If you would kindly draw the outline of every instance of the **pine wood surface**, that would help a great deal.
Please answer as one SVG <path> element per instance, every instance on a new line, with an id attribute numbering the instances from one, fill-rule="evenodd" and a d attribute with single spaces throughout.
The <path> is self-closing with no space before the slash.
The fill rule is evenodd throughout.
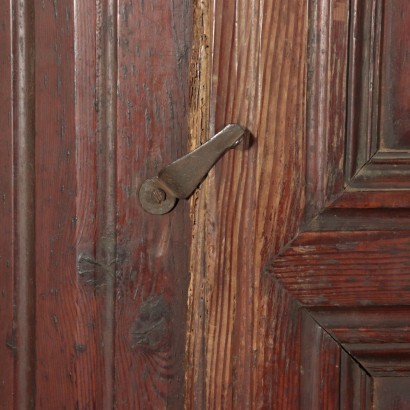
<path id="1" fill-rule="evenodd" d="M 373 0 L 313 0 L 308 2 L 271 0 L 69 1 L 20 1 L 0 4 L 0 125 L 1 139 L 0 162 L 1 235 L 0 244 L 0 408 L 196 409 L 407 408 L 410 388 L 409 322 L 410 202 L 407 103 L 408 6 L 405 0 L 389 3 Z M 224 155 L 189 201 L 181 201 L 173 212 L 159 217 L 145 213 L 137 201 L 141 183 L 233 121 L 249 129 L 245 143 Z"/>
<path id="2" fill-rule="evenodd" d="M 171 214 L 160 218 L 148 215 L 138 206 L 138 188 L 145 178 L 155 175 L 161 167 L 186 152 L 188 97 L 188 76 L 192 19 L 190 2 L 184 1 L 161 3 L 98 1 L 63 2 L 54 1 L 1 3 L 1 128 L 2 136 L 0 189 L 3 207 L 0 215 L 2 228 L 0 257 L 2 341 L 0 351 L 0 408 L 22 408 L 181 408 L 183 400 L 185 311 L 188 280 L 189 221 L 186 204 L 182 204 Z"/>
<path id="3" fill-rule="evenodd" d="M 305 165 L 304 144 L 307 18 L 307 9 L 297 1 L 283 2 L 239 1 L 208 2 L 202 12 L 211 16 L 211 30 L 206 25 L 203 30 L 210 51 L 203 57 L 210 59 L 210 86 L 198 90 L 203 99 L 210 98 L 210 111 L 201 113 L 210 117 L 211 133 L 229 122 L 237 122 L 247 127 L 251 134 L 247 143 L 235 152 L 228 153 L 210 174 L 193 202 L 194 235 L 191 256 L 191 279 L 188 320 L 186 408 L 254 408 L 264 406 L 272 408 L 292 408 L 294 397 L 292 389 L 297 388 L 298 368 L 292 366 L 285 356 L 293 351 L 291 339 L 299 330 L 298 313 L 288 318 L 289 297 L 273 284 L 264 272 L 265 262 L 291 239 L 297 230 L 303 207 L 303 178 Z M 278 369 L 286 369 L 286 378 L 279 378 Z"/>
<path id="4" fill-rule="evenodd" d="M 209 27 L 202 23 L 203 36 L 196 42 L 211 48 L 203 58 L 209 60 L 210 81 L 208 86 L 194 88 L 199 96 L 210 99 L 210 110 L 202 109 L 200 117 L 210 119 L 211 133 L 227 122 L 238 122 L 248 127 L 251 136 L 241 151 L 231 153 L 210 175 L 191 205 L 194 225 L 188 319 L 186 408 L 383 408 L 406 402 L 408 342 L 400 337 L 409 324 L 405 315 L 393 316 L 390 309 L 409 304 L 409 223 L 408 156 L 405 143 L 395 147 L 394 153 L 384 150 L 378 125 L 382 105 L 379 84 L 385 71 L 380 67 L 391 58 L 399 59 L 381 44 L 391 33 L 381 29 L 381 23 L 399 15 L 375 0 L 359 2 L 317 0 L 304 4 L 296 2 L 221 1 L 202 3 L 201 12 L 211 16 Z M 380 344 L 372 347 L 365 338 L 350 345 L 342 336 L 331 333 L 341 306 L 352 308 L 352 315 L 343 324 L 352 339 L 357 332 L 350 322 L 355 318 L 366 324 L 370 307 L 377 308 L 381 329 L 372 331 L 372 336 L 383 335 L 383 325 L 388 327 Z M 402 383 L 383 403 L 375 389 L 387 386 L 379 378 L 402 375 Z M 327 322 L 315 311 L 334 306 Z M 402 80 L 400 70 L 388 72 L 392 77 Z M 393 34 L 406 41 L 398 27 Z M 406 11 L 402 9 L 401 18 L 405 22 Z M 194 114 L 194 125 L 201 123 Z M 403 9 L 403 3 L 394 6 Z"/>

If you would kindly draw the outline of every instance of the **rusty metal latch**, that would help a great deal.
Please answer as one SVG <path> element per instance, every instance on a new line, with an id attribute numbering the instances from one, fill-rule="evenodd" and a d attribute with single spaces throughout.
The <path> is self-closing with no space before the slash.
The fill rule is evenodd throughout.
<path id="1" fill-rule="evenodd" d="M 205 177 L 211 168 L 226 151 L 237 146 L 242 140 L 245 134 L 245 129 L 236 124 L 230 124 L 208 141 L 191 152 L 162 169 L 157 176 L 146 180 L 142 185 L 139 192 L 139 196 L 140 202 L 144 210 L 152 214 L 164 214 L 172 210 L 176 203 L 177 199 L 186 199 L 191 195 Z"/>

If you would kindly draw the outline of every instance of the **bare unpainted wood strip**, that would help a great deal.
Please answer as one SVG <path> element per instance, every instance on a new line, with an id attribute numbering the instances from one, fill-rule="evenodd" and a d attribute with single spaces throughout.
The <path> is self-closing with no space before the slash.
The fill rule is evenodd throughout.
<path id="1" fill-rule="evenodd" d="M 34 406 L 35 391 L 36 387 L 35 378 L 35 351 L 36 347 L 35 334 L 35 277 L 36 273 L 35 264 L 35 199 L 34 158 L 35 142 L 34 107 L 34 7 L 31 1 L 19 1 L 12 4 L 13 21 L 13 53 L 14 57 L 13 72 L 15 80 L 13 91 L 13 119 L 14 127 L 13 131 L 14 167 L 15 171 L 14 184 L 14 209 L 13 214 L 15 219 L 14 232 L 14 261 L 16 306 L 15 317 L 16 347 L 16 365 L 15 408 L 30 408 Z"/>
<path id="2" fill-rule="evenodd" d="M 200 193 L 209 182 L 205 181 L 199 191 L 194 194 L 190 201 L 190 218 L 192 222 L 192 238 L 190 254 L 190 271 L 191 275 L 188 296 L 186 337 L 185 402 L 185 409 L 200 409 L 205 407 L 205 396 L 206 390 L 204 342 L 205 328 L 205 288 L 206 284 L 204 276 L 205 267 L 198 269 L 198 261 L 202 259 L 203 251 L 206 246 L 206 237 L 201 230 L 207 218 L 206 198 Z M 210 75 L 212 32 L 210 14 L 210 0 L 195 0 L 193 7 L 193 33 L 190 69 L 190 89 L 189 138 L 188 151 L 193 149 L 210 137 L 210 119 L 209 100 L 211 80 Z"/>
<path id="3" fill-rule="evenodd" d="M 269 394 L 273 391 L 279 394 L 277 387 L 279 378 L 264 372 L 278 371 L 266 366 L 266 355 L 275 360 L 283 352 L 274 348 L 266 349 L 264 336 L 276 331 L 269 326 L 277 312 L 268 298 L 270 285 L 263 277 L 263 267 L 266 260 L 292 238 L 298 228 L 303 204 L 303 159 L 305 96 L 306 10 L 295 2 L 224 1 L 215 1 L 209 10 L 213 32 L 211 58 L 210 124 L 212 129 L 219 130 L 225 123 L 238 122 L 247 127 L 253 135 L 253 142 L 245 145 L 241 150 L 227 154 L 209 175 L 195 203 L 195 242 L 198 246 L 191 254 L 191 267 L 192 275 L 189 320 L 188 346 L 202 346 L 196 352 L 188 350 L 188 366 L 197 363 L 206 368 L 202 406 L 208 408 L 256 407 L 261 403 L 277 403 Z M 288 340 L 288 325 L 276 329 L 284 334 L 271 336 Z M 204 357 L 198 363 L 193 356 L 199 353 Z M 187 391 L 192 395 L 198 393 L 187 385 Z M 202 327 L 200 332 L 195 328 L 199 323 Z M 204 374 L 200 367 L 198 374 Z"/>

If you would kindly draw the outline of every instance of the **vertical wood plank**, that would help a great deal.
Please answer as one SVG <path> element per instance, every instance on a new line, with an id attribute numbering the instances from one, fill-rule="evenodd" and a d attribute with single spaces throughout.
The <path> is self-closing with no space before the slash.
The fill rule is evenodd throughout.
<path id="1" fill-rule="evenodd" d="M 188 71 L 192 18 L 191 2 L 186 0 L 154 1 L 122 1 L 118 1 L 118 94 L 117 117 L 117 186 L 116 190 L 117 216 L 117 263 L 115 293 L 115 369 L 116 405 L 121 408 L 182 408 L 184 373 L 183 367 L 186 301 L 188 281 L 188 253 L 189 243 L 188 206 L 183 200 L 171 214 L 156 216 L 145 213 L 139 205 L 137 195 L 140 186 L 145 179 L 154 175 L 165 165 L 183 154 L 187 145 Z"/>
<path id="2" fill-rule="evenodd" d="M 278 403 L 272 395 L 282 398 L 284 383 L 277 384 L 279 368 L 266 366 L 266 358 L 275 361 L 289 350 L 266 346 L 266 337 L 276 340 L 287 340 L 286 329 L 275 326 L 283 302 L 269 299 L 277 297 L 271 282 L 264 274 L 264 267 L 268 259 L 277 253 L 297 232 L 304 204 L 304 173 L 305 167 L 304 146 L 307 15 L 306 4 L 298 1 L 218 1 L 213 2 L 209 12 L 213 36 L 210 41 L 210 52 L 203 57 L 211 59 L 210 84 L 210 108 L 211 134 L 228 122 L 237 122 L 248 128 L 254 140 L 240 150 L 228 153 L 209 175 L 192 207 L 192 214 L 195 222 L 191 258 L 192 274 L 190 298 L 189 324 L 191 328 L 187 338 L 188 366 L 197 363 L 205 368 L 196 370 L 197 374 L 204 372 L 205 393 L 198 388 L 200 381 L 187 385 L 187 403 L 194 401 L 204 408 L 254 408 L 266 403 Z M 202 354 L 203 359 L 194 358 L 194 354 Z M 192 348 L 203 344 L 202 351 Z"/>
<path id="3" fill-rule="evenodd" d="M 307 177 L 305 218 L 308 223 L 316 214 L 336 198 L 344 188 L 344 181 L 343 164 L 345 152 L 346 101 L 348 46 L 349 14 L 349 2 L 345 0 L 332 1 L 326 0 L 315 0 L 309 2 L 308 64 L 307 79 L 307 146 L 306 167 Z"/>
<path id="4" fill-rule="evenodd" d="M 410 6 L 408 2 L 401 0 L 402 1 L 388 2 L 384 5 L 382 25 L 383 27 L 383 46 L 381 60 L 382 73 L 381 77 L 380 116 L 380 145 L 388 149 L 410 149 L 410 143 L 409 130 L 410 128 L 410 122 L 408 113 L 410 109 L 408 94 L 409 82 L 407 75 L 410 69 L 410 63 L 408 58 L 410 39 L 410 34 L 408 28 L 410 21 Z"/>
<path id="5" fill-rule="evenodd" d="M 351 356 L 342 350 L 341 355 L 340 387 L 340 409 L 345 410 L 362 410 L 369 409 L 372 403 L 373 384 L 373 380 L 371 376 L 353 360 Z"/>
<path id="6" fill-rule="evenodd" d="M 15 296 L 13 307 L 15 306 L 13 323 L 16 339 L 15 387 L 16 407 L 21 408 L 32 408 L 34 404 L 36 386 L 35 379 L 35 349 L 36 345 L 34 324 L 35 316 L 35 218 L 35 199 L 34 158 L 35 142 L 34 115 L 34 25 L 33 4 L 28 1 L 19 1 L 12 4 L 13 22 L 13 157 L 14 162 L 13 171 L 14 200 L 13 207 L 14 224 L 13 247 Z"/>
<path id="7" fill-rule="evenodd" d="M 202 209 L 206 209 L 207 199 L 201 193 L 202 187 L 193 194 L 190 201 L 191 217 L 193 228 L 192 242 L 190 253 L 190 268 L 191 276 L 188 297 L 186 337 L 185 386 L 185 408 L 204 408 L 206 388 L 205 382 L 206 358 L 204 354 L 205 342 L 205 329 L 204 325 L 206 304 L 205 295 L 206 289 L 205 264 L 198 265 L 198 261 L 204 261 L 203 257 L 207 239 L 206 231 L 201 235 L 196 234 L 196 226 L 202 226 L 207 223 L 205 212 L 195 212 L 195 203 Z M 209 99 L 210 95 L 210 70 L 211 66 L 212 20 L 210 12 L 210 0 L 194 0 L 193 5 L 193 21 L 192 50 L 190 64 L 190 110 L 189 114 L 190 150 L 207 140 L 209 135 L 210 121 Z"/>
<path id="8" fill-rule="evenodd" d="M 301 345 L 303 347 L 301 365 L 301 408 L 308 409 L 334 409 L 339 408 L 340 399 L 339 392 L 341 355 L 342 353 L 340 345 L 320 326 L 314 320 L 308 313 L 303 313 L 303 319 Z"/>
<path id="9" fill-rule="evenodd" d="M 0 5 L 0 48 L 1 52 L 0 65 L 0 77 L 1 81 L 0 90 L 0 136 L 1 141 L 0 160 L 0 224 L 2 231 L 0 238 L 0 320 L 3 325 L 0 329 L 0 383 L 0 395 L 3 399 L 2 403 L 3 409 L 13 408 L 13 397 L 9 392 L 13 390 L 14 368 L 14 357 L 16 353 L 16 336 L 13 327 L 13 304 L 14 298 L 13 277 L 14 273 L 13 250 L 13 139 L 12 67 L 11 63 L 12 55 L 12 43 L 11 4 L 3 1 Z"/>
<path id="10" fill-rule="evenodd" d="M 104 409 L 113 407 L 113 377 L 112 364 L 114 352 L 111 340 L 113 335 L 112 328 L 112 281 L 107 281 L 106 259 L 101 255 L 101 243 L 105 241 L 103 234 L 106 218 L 113 218 L 116 210 L 104 208 L 104 194 L 108 182 L 104 170 L 110 167 L 104 155 L 106 144 L 105 119 L 106 96 L 107 92 L 104 83 L 104 77 L 101 73 L 105 71 L 106 62 L 101 51 L 105 50 L 104 33 L 108 32 L 107 15 L 107 7 L 103 7 L 104 2 L 74 1 L 74 57 L 75 113 L 76 177 L 77 190 L 76 201 L 76 252 L 77 270 L 76 321 L 74 333 L 76 341 L 76 372 L 79 381 L 76 385 L 77 402 L 79 407 Z M 111 264 L 110 269 L 116 268 Z"/>
<path id="11" fill-rule="evenodd" d="M 301 408 L 303 401 L 300 397 L 299 392 L 301 384 L 302 374 L 300 341 L 302 337 L 302 331 L 303 319 L 301 309 L 289 293 L 278 284 L 267 279 L 266 288 L 267 307 L 265 314 L 259 318 L 259 322 L 265 333 L 263 334 L 264 344 L 262 354 L 265 360 L 259 371 L 259 379 L 255 386 L 255 396 L 253 403 L 253 408 L 286 409 L 291 410 Z"/>
<path id="12" fill-rule="evenodd" d="M 99 369 L 103 388 L 102 395 L 99 401 L 105 410 L 115 407 L 115 366 L 114 359 L 115 355 L 114 336 L 115 331 L 114 316 L 114 294 L 117 256 L 116 237 L 116 189 L 117 185 L 116 174 L 116 155 L 117 145 L 116 141 L 117 95 L 117 12 L 117 2 L 113 0 L 102 0 L 97 2 L 96 41 L 96 91 L 97 125 L 96 133 L 97 151 L 96 167 L 97 173 L 96 187 L 97 191 L 96 223 L 96 278 L 101 287 L 99 291 L 99 300 L 97 304 L 97 320 L 100 324 L 100 336 L 99 343 L 101 347 L 102 359 Z"/>
<path id="13" fill-rule="evenodd" d="M 79 405 L 77 398 L 77 388 L 83 381 L 76 369 L 77 357 L 81 355 L 82 340 L 77 340 L 76 330 L 80 323 L 76 303 L 79 297 L 75 262 L 76 202 L 75 134 L 74 83 L 74 10 L 72 2 L 57 1 L 36 3 L 35 18 L 36 69 L 35 73 L 36 135 L 36 167 L 35 171 L 36 181 L 36 337 L 37 378 L 36 405 L 39 408 L 74 408 Z"/>

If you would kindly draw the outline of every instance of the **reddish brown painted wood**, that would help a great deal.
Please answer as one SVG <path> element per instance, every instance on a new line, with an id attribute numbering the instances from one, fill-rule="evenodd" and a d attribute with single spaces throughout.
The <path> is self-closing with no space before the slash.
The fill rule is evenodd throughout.
<path id="1" fill-rule="evenodd" d="M 410 185 L 409 181 L 410 177 L 410 155 L 406 152 L 376 152 L 361 170 L 356 173 L 354 177 L 349 183 L 350 187 L 356 190 L 361 189 L 376 191 L 382 189 L 386 189 L 390 191 L 407 189 L 406 193 L 402 194 L 404 198 L 409 198 L 408 191 Z"/>
<path id="2" fill-rule="evenodd" d="M 185 1 L 150 4 L 100 0 L 79 2 L 44 1 L 34 4 L 24 1 L 0 6 L 1 81 L 0 96 L 4 109 L 0 114 L 2 138 L 0 189 L 3 211 L 0 215 L 3 230 L 0 245 L 0 299 L 2 320 L 0 358 L 1 408 L 149 408 L 181 408 L 184 389 L 184 342 L 189 243 L 187 205 L 181 204 L 173 213 L 162 218 L 147 215 L 138 207 L 137 192 L 143 179 L 156 173 L 160 167 L 184 153 L 188 138 L 188 62 L 191 44 L 192 7 Z"/>
<path id="3" fill-rule="evenodd" d="M 0 61 L 0 77 L 6 86 L 0 87 L 0 133 L 1 146 L 0 155 L 0 198 L 1 202 L 0 223 L 2 230 L 0 237 L 0 320 L 2 324 L 0 331 L 0 386 L 0 394 L 4 408 L 13 408 L 14 397 L 8 393 L 13 390 L 14 369 L 13 365 L 16 346 L 16 335 L 13 326 L 14 265 L 13 256 L 13 130 L 12 82 L 11 61 L 12 50 L 11 13 L 11 6 L 9 2 L 1 2 L 0 7 L 0 50 L 2 50 L 2 57 Z"/>
<path id="4" fill-rule="evenodd" d="M 410 86 L 410 81 L 407 74 L 410 70 L 410 61 L 408 57 L 410 50 L 410 33 L 408 29 L 410 22 L 410 6 L 408 2 L 404 0 L 384 3 L 383 29 L 384 33 L 383 38 L 382 74 L 381 79 L 381 144 L 383 148 L 392 149 L 410 149 L 410 119 L 409 115 L 410 109 L 409 95 L 408 90 Z"/>
<path id="5" fill-rule="evenodd" d="M 343 163 L 346 150 L 344 137 L 346 132 L 345 127 L 347 115 L 346 108 L 347 97 L 346 93 L 348 65 L 348 56 L 349 2 L 344 0 L 338 1 L 317 0 L 309 2 L 309 31 L 308 40 L 307 95 L 306 102 L 307 108 L 306 130 L 307 134 L 306 149 L 306 187 L 305 192 L 306 198 L 305 217 L 308 222 L 319 212 L 335 200 L 344 188 L 344 174 Z"/>
<path id="6" fill-rule="evenodd" d="M 408 77 L 404 75 L 408 45 L 408 34 L 404 28 L 410 11 L 406 2 L 385 3 L 371 0 L 353 3 L 350 48 L 350 65 L 348 83 L 348 133 L 346 159 L 348 171 L 346 175 L 349 186 L 355 190 L 366 190 L 377 191 L 381 189 L 391 191 L 409 189 L 410 162 L 408 151 L 409 142 L 406 136 L 408 125 L 405 117 L 408 110 L 406 94 Z M 403 196 L 408 199 L 408 192 Z"/>
<path id="7" fill-rule="evenodd" d="M 341 356 L 343 352 L 341 348 L 319 324 L 315 322 L 309 314 L 304 313 L 303 318 L 301 345 L 303 347 L 301 355 L 301 380 L 300 403 L 299 408 L 304 409 L 338 409 L 340 401 L 340 396 Z M 327 388 L 320 388 L 325 385 Z"/>
<path id="8" fill-rule="evenodd" d="M 367 162 L 378 149 L 378 137 L 379 133 L 378 124 L 378 105 L 380 46 L 380 34 L 382 7 L 382 2 L 375 0 L 368 0 L 362 1 L 354 0 L 351 5 L 350 12 L 352 16 L 349 33 L 349 56 L 347 106 L 346 170 L 345 175 L 346 180 L 350 180 Z"/>
<path id="9" fill-rule="evenodd" d="M 360 366 L 358 362 L 353 359 L 349 354 L 342 350 L 341 352 L 340 371 L 340 390 L 339 394 L 340 398 L 340 403 L 338 408 L 345 410 L 363 410 L 371 408 L 372 403 L 373 385 L 373 381 L 369 374 Z"/>
<path id="10" fill-rule="evenodd" d="M 36 307 L 35 302 L 36 281 L 35 280 L 35 177 L 34 173 L 35 163 L 35 125 L 34 88 L 34 31 L 33 6 L 30 2 L 22 1 L 12 5 L 12 38 L 13 64 L 13 131 L 12 135 L 13 155 L 13 264 L 14 271 L 13 326 L 16 337 L 15 349 L 16 353 L 14 384 L 13 392 L 16 398 L 15 407 L 28 408 L 34 406 L 36 386 L 35 375 L 36 345 L 34 324 Z"/>
<path id="11" fill-rule="evenodd" d="M 361 306 L 381 304 L 385 305 L 406 304 L 410 303 L 410 275 L 408 267 L 410 262 L 410 255 L 408 251 L 410 244 L 410 238 L 409 231 L 365 232 L 319 232 L 303 234 L 293 242 L 289 249 L 275 259 L 272 266 L 266 268 L 276 278 L 296 297 L 304 304 L 316 306 L 340 305 L 345 306 L 357 305 Z"/>
<path id="12" fill-rule="evenodd" d="M 97 146 L 106 147 L 104 139 L 97 141 L 97 130 L 102 129 L 101 121 L 97 121 L 97 112 L 101 112 L 101 87 L 96 97 L 96 78 L 97 40 L 101 46 L 101 41 L 96 32 L 100 30 L 104 20 L 101 16 L 101 2 L 75 2 L 74 7 L 75 19 L 73 19 L 74 75 L 76 160 L 75 168 L 77 193 L 76 198 L 75 232 L 76 254 L 76 285 L 80 293 L 76 303 L 76 318 L 77 324 L 75 334 L 76 342 L 75 349 L 76 353 L 75 370 L 77 377 L 76 389 L 77 403 L 100 408 L 108 408 L 112 403 L 112 373 L 107 369 L 112 362 L 112 346 L 108 342 L 106 336 L 110 329 L 105 324 L 105 315 L 106 295 L 101 289 L 103 285 L 101 266 L 104 260 L 97 259 L 96 253 L 100 243 L 101 234 L 97 232 L 104 223 L 104 219 L 96 217 L 102 206 L 96 197 L 107 183 L 102 176 L 97 185 Z M 97 6 L 100 11 L 99 19 L 96 18 Z M 108 164 L 99 162 L 99 167 L 104 167 Z"/>
<path id="13" fill-rule="evenodd" d="M 410 311 L 408 307 L 384 307 L 366 307 L 319 309 L 313 309 L 311 313 L 333 338 L 339 342 L 343 348 L 347 352 L 365 369 L 369 376 L 378 377 L 409 376 L 410 362 L 410 338 L 408 330 L 410 324 L 409 315 Z"/>
<path id="14" fill-rule="evenodd" d="M 36 137 L 35 141 L 36 213 L 36 326 L 36 406 L 40 408 L 50 408 L 75 407 L 78 403 L 77 385 L 81 384 L 81 379 L 76 370 L 76 363 L 82 351 L 78 346 L 84 343 L 78 337 L 75 330 L 83 328 L 82 318 L 76 308 L 76 299 L 80 297 L 78 293 L 75 257 L 76 203 L 76 165 L 74 85 L 74 43 L 73 39 L 74 25 L 74 12 L 72 3 L 48 2 L 35 8 L 35 51 L 36 55 L 35 76 L 35 123 Z M 49 394 L 54 385 L 55 393 Z"/>
<path id="15" fill-rule="evenodd" d="M 385 208 L 389 209 L 394 208 L 402 208 L 407 210 L 410 206 L 410 197 L 406 191 L 362 191 L 354 189 L 350 190 L 348 188 L 344 193 L 333 202 L 328 208 L 366 209 L 364 210 L 373 209 L 381 209 Z"/>
<path id="16" fill-rule="evenodd" d="M 258 324 L 263 328 L 262 339 L 264 340 L 262 349 L 253 352 L 252 370 L 255 368 L 256 359 L 263 355 L 264 363 L 260 368 L 253 371 L 258 371 L 259 380 L 255 384 L 255 394 L 253 406 L 257 408 L 280 408 L 289 409 L 300 408 L 303 401 L 300 395 L 302 373 L 301 369 L 302 353 L 300 347 L 303 322 L 302 315 L 298 305 L 289 293 L 281 287 L 279 283 L 272 283 L 267 277 L 263 278 L 265 296 L 268 302 L 263 316 L 258 318 Z"/>
<path id="17" fill-rule="evenodd" d="M 57 0 L 32 3 L 25 1 L 0 6 L 0 46 L 7 58 L 0 60 L 0 100 L 8 109 L 1 111 L 0 193 L 4 212 L 0 214 L 3 231 L 0 240 L 0 313 L 2 321 L 0 356 L 1 403 L 10 408 L 162 408 L 206 408 L 399 408 L 407 405 L 409 367 L 408 308 L 410 301 L 409 251 L 410 245 L 407 125 L 400 122 L 407 107 L 406 95 L 396 90 L 408 88 L 402 51 L 387 50 L 386 44 L 408 43 L 406 2 L 398 0 L 394 7 L 375 0 L 256 1 L 241 0 L 144 2 L 107 0 L 62 2 Z M 228 122 L 240 122 L 252 135 L 242 148 L 230 153 L 216 166 L 189 205 L 182 203 L 171 213 L 158 218 L 144 213 L 137 203 L 137 191 L 143 180 L 205 139 Z M 396 121 L 395 135 L 380 137 L 384 103 Z M 398 69 L 394 74 L 384 67 L 392 61 Z M 384 99 L 391 78 L 394 90 Z"/>
<path id="18" fill-rule="evenodd" d="M 375 384 L 374 391 L 375 389 L 374 398 L 374 404 L 373 408 L 376 410 L 390 409 L 394 410 L 398 410 L 410 408 L 410 382 L 409 378 L 382 377 L 380 378 L 376 378 L 374 384 Z"/>
<path id="19" fill-rule="evenodd" d="M 244 122 L 256 138 L 248 151 L 228 157 L 211 175 L 193 204 L 195 223 L 191 289 L 188 343 L 188 365 L 199 367 L 187 383 L 187 406 L 235 408 L 239 403 L 247 408 L 313 408 L 353 408 L 368 409 L 375 404 L 375 377 L 383 373 L 407 375 L 407 341 L 397 342 L 408 326 L 406 317 L 391 317 L 389 308 L 409 304 L 409 196 L 407 157 L 405 150 L 388 153 L 380 150 L 378 123 L 381 48 L 384 32 L 380 29 L 385 10 L 381 3 L 373 0 L 352 2 L 320 0 L 309 2 L 309 30 L 292 23 L 303 21 L 305 10 L 293 3 L 265 2 L 262 15 L 259 2 L 217 2 L 209 9 L 214 29 L 210 45 L 213 51 L 210 72 L 211 124 L 217 126 L 230 120 Z M 302 307 L 351 307 L 364 324 L 367 317 L 365 306 L 378 306 L 378 314 L 384 323 L 399 321 L 397 327 L 384 330 L 386 339 L 377 346 L 364 341 L 356 343 L 340 340 L 310 311 L 300 327 Z M 299 71 L 298 56 L 305 62 L 305 43 L 309 42 L 307 78 Z M 312 377 L 305 377 L 296 370 L 305 363 L 310 367 Z M 354 339 L 360 331 L 346 323 L 346 330 Z M 368 331 L 369 335 L 382 337 L 383 329 Z M 389 366 L 388 356 L 403 364 Z M 299 105 L 292 99 L 301 96 L 303 104 Z M 313 335 L 321 335 L 312 346 Z M 306 100 L 302 85 L 307 83 Z"/>
<path id="20" fill-rule="evenodd" d="M 117 145 L 116 194 L 117 267 L 115 297 L 115 369 L 116 403 L 121 408 L 181 408 L 183 402 L 185 317 L 189 267 L 188 262 L 189 237 L 188 206 L 183 200 L 172 213 L 158 217 L 144 212 L 137 201 L 137 192 L 144 179 L 156 174 L 161 167 L 185 153 L 188 133 L 188 66 L 191 43 L 191 5 L 186 0 L 164 2 L 135 2 L 121 1 L 118 5 L 118 62 Z"/>

